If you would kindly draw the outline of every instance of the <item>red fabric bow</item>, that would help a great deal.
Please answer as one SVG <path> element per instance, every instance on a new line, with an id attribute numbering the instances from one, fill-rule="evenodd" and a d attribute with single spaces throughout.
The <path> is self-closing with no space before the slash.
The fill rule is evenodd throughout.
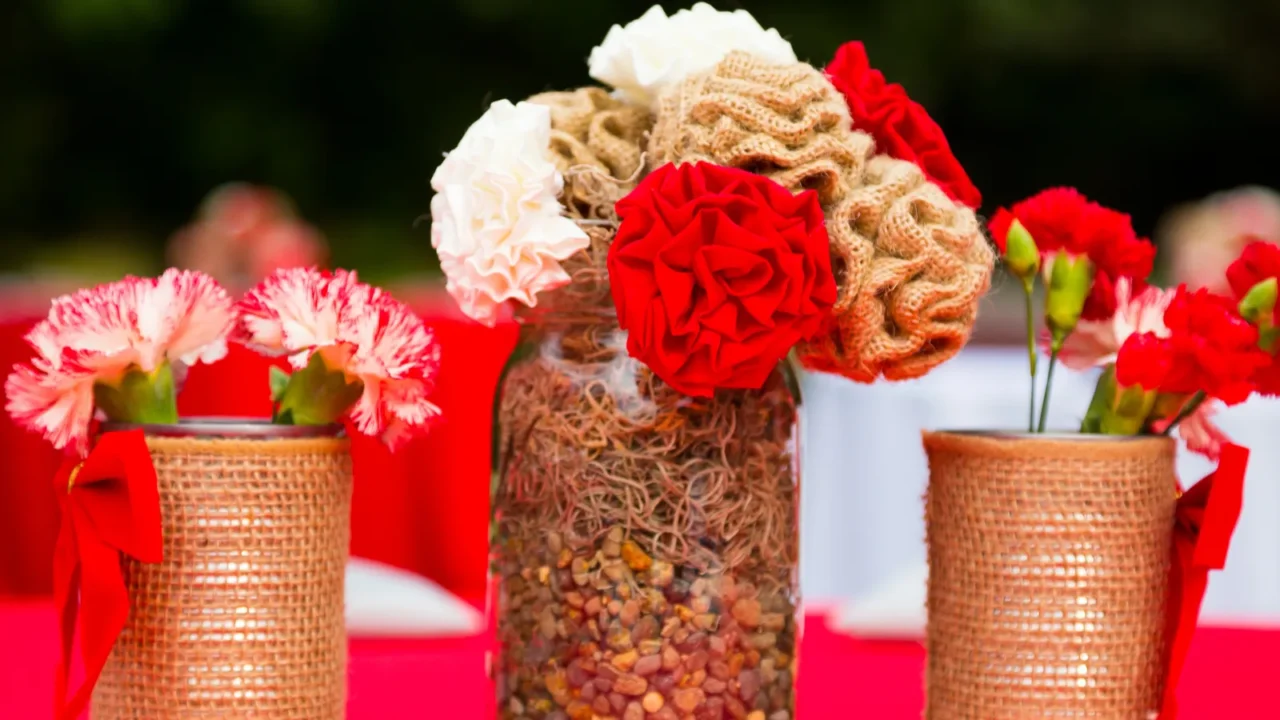
<path id="1" fill-rule="evenodd" d="M 1176 688 L 1197 623 L 1210 571 L 1224 568 L 1229 547 L 1242 507 L 1244 478 L 1249 455 L 1248 449 L 1224 443 L 1216 471 L 1202 479 L 1179 498 L 1176 508 L 1173 556 L 1170 573 L 1170 596 L 1167 611 L 1164 693 L 1159 720 L 1177 720 Z"/>
<path id="2" fill-rule="evenodd" d="M 155 563 L 162 561 L 162 540 L 157 478 L 142 430 L 102 434 L 84 462 L 66 461 L 55 477 L 55 490 L 61 499 L 62 521 L 54 552 L 54 600 L 60 616 L 61 658 L 55 685 L 55 720 L 75 720 L 83 712 L 115 641 L 126 624 L 130 608 L 121 562 L 122 553 L 142 562 Z M 78 623 L 86 678 L 71 697 L 67 697 L 72 648 Z"/>

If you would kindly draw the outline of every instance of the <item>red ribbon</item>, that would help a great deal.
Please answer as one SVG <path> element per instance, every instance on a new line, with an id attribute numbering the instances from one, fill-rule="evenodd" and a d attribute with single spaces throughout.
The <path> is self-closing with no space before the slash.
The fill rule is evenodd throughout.
<path id="1" fill-rule="evenodd" d="M 156 473 L 141 429 L 102 434 L 84 462 L 66 461 L 55 477 L 55 489 L 61 499 L 62 521 L 54 552 L 54 601 L 60 617 L 61 659 L 55 686 L 55 720 L 75 720 L 83 712 L 115 642 L 126 623 L 129 612 L 129 600 L 121 564 L 122 553 L 141 562 L 157 563 L 162 560 L 161 521 Z M 85 680 L 71 697 L 67 698 L 72 648 L 78 623 L 81 637 L 81 654 L 85 668 Z"/>
<path id="2" fill-rule="evenodd" d="M 1164 694 L 1159 720 L 1176 720 L 1178 714 L 1176 688 L 1196 627 L 1210 571 L 1224 568 L 1230 544 L 1242 507 L 1244 478 L 1249 456 L 1248 449 L 1227 443 L 1222 449 L 1217 469 L 1180 496 L 1177 502 L 1166 631 L 1167 643 L 1165 661 Z"/>

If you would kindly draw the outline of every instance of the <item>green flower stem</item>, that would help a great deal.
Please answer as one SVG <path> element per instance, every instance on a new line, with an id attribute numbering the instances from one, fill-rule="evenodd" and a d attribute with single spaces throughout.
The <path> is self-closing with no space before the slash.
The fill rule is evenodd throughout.
<path id="1" fill-rule="evenodd" d="M 1034 432 L 1036 427 L 1036 406 L 1035 402 L 1037 367 L 1037 356 L 1035 344 L 1035 318 L 1033 305 L 1034 283 L 1034 278 L 1024 278 L 1023 283 L 1027 332 L 1027 344 L 1030 378 L 1029 409 L 1028 432 Z"/>
<path id="2" fill-rule="evenodd" d="M 1162 434 L 1168 437 L 1177 425 L 1196 411 L 1201 404 L 1208 398 L 1204 391 L 1197 391 L 1183 406 L 1182 408 Z"/>
<path id="3" fill-rule="evenodd" d="M 1037 432 L 1044 433 L 1046 429 L 1049 402 L 1054 372 L 1056 367 L 1060 349 L 1060 343 L 1055 341 L 1053 344 L 1046 375 L 1046 385 L 1041 403 L 1038 427 Z"/>

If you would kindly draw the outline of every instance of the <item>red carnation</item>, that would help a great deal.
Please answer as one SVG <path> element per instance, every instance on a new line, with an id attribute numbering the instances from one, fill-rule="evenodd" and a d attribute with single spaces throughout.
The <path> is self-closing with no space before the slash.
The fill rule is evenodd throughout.
<path id="1" fill-rule="evenodd" d="M 1099 320 L 1111 317 L 1115 311 L 1115 281 L 1122 277 L 1132 279 L 1134 292 L 1141 292 L 1154 264 L 1155 248 L 1150 242 L 1137 236 L 1128 215 L 1093 203 L 1073 188 L 1062 187 L 1047 189 L 1006 209 L 999 209 L 989 223 L 990 233 L 1003 254 L 1009 228 L 1016 217 L 1032 236 L 1043 258 L 1050 258 L 1061 249 L 1073 255 L 1089 257 L 1095 268 L 1094 282 L 1081 317 L 1086 320 Z"/>
<path id="2" fill-rule="evenodd" d="M 1280 278 L 1280 247 L 1268 242 L 1250 237 L 1250 241 L 1240 256 L 1227 270 L 1227 279 L 1237 301 L 1242 300 L 1257 284 L 1272 278 Z M 1258 371 L 1254 379 L 1258 391 L 1264 395 L 1280 396 L 1280 362 L 1273 357 L 1272 361 Z M 1274 327 L 1280 319 L 1280 306 L 1273 313 L 1272 323 Z"/>
<path id="3" fill-rule="evenodd" d="M 703 163 L 663 166 L 649 175 L 615 207 L 621 224 L 608 254 L 608 273 L 621 327 L 628 330 L 628 351 L 674 388 L 689 395 L 710 396 L 716 388 L 760 388 L 785 354 L 799 341 L 823 331 L 836 296 L 827 233 L 816 193 L 808 190 L 795 196 L 772 180 L 744 171 Z"/>
<path id="4" fill-rule="evenodd" d="M 1173 361 L 1168 376 L 1161 390 L 1173 394 L 1188 395 L 1201 391 L 1228 404 L 1240 403 L 1256 389 L 1251 381 L 1256 371 L 1268 364 L 1271 358 L 1258 347 L 1259 331 L 1239 315 L 1233 300 L 1203 289 L 1192 293 L 1180 286 L 1164 316 L 1168 332 Z"/>
<path id="5" fill-rule="evenodd" d="M 1115 363 L 1115 376 L 1117 385 L 1122 388 L 1137 386 L 1147 391 L 1156 391 L 1165 386 L 1172 365 L 1172 347 L 1169 341 L 1149 332 L 1130 335 L 1118 351 Z"/>
<path id="6" fill-rule="evenodd" d="M 845 97 L 851 114 L 854 128 L 872 134 L 879 152 L 917 164 L 931 181 L 938 185 L 954 200 L 973 208 L 981 206 L 981 195 L 953 154 L 941 129 L 922 106 L 911 100 L 902 85 L 887 83 L 881 72 L 870 67 L 865 48 L 861 42 L 855 41 L 842 45 L 824 71 L 831 82 Z"/>

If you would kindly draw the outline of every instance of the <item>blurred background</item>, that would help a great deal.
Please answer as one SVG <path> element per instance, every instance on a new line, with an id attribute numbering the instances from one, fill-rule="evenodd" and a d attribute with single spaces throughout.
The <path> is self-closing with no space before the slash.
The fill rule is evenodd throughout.
<path id="1" fill-rule="evenodd" d="M 438 273 L 426 222 L 432 170 L 491 101 L 588 84 L 586 57 L 611 25 L 638 17 L 652 2 L 452 0 L 410 3 L 355 0 L 8 0 L 0 15 L 0 316 L 22 304 L 42 313 L 49 295 L 126 273 L 153 274 L 170 263 L 206 269 L 230 284 L 246 284 L 275 265 L 317 262 L 357 269 L 370 282 L 430 290 Z M 1161 244 L 1160 281 L 1215 285 L 1245 233 L 1280 242 L 1280 147 L 1274 132 L 1280 125 L 1280 4 L 1274 0 L 805 0 L 719 1 L 718 9 L 748 8 L 764 26 L 781 28 L 801 57 L 821 66 L 844 40 L 863 39 L 873 63 L 931 111 L 984 196 L 984 215 L 1051 185 L 1073 185 L 1101 203 L 1131 213 L 1139 233 Z M 917 439 L 920 427 L 1006 425 L 1020 421 L 1026 401 L 1018 349 L 1023 324 L 1016 287 L 999 279 L 983 310 L 973 348 L 924 382 L 863 387 L 832 378 L 807 378 L 804 593 L 816 600 L 844 600 L 901 588 L 921 593 L 923 460 Z M 1260 400 L 1222 420 L 1225 428 L 1256 449 L 1249 502 L 1226 582 L 1212 587 L 1208 612 L 1280 620 L 1280 477 L 1268 443 L 1280 411 Z M 463 597 L 482 595 L 480 527 L 477 523 L 462 582 L 424 561 L 387 561 L 434 576 Z M 1085 377 L 1054 408 L 1060 427 L 1077 419 L 1093 382 Z M 1195 480 L 1207 469 L 1188 458 L 1183 479 Z M 251 183 L 253 188 L 210 192 L 231 182 Z M 437 497 L 431 507 L 457 507 L 456 501 Z M 373 508 L 370 522 L 386 523 L 385 511 Z M 897 594 L 889 605 L 920 607 Z"/>
<path id="2" fill-rule="evenodd" d="M 75 273 L 107 278 L 162 269 L 166 243 L 213 187 L 235 180 L 280 188 L 328 241 L 334 265 L 359 268 L 371 281 L 386 282 L 435 272 L 427 223 L 413 224 L 428 208 L 431 170 L 490 101 L 587 84 L 585 57 L 612 24 L 639 16 L 652 2 L 437 0 L 429 3 L 324 0 L 9 0 L 0 9 L 0 273 Z M 1271 136 L 1280 115 L 1279 3 L 1269 0 L 1206 3 L 1195 0 L 792 0 L 785 2 L 724 2 L 718 8 L 742 7 L 789 37 L 801 57 L 821 65 L 845 39 L 863 38 L 874 63 L 931 111 L 985 197 L 986 212 L 1052 184 L 1070 184 L 1105 204 L 1133 213 L 1139 232 L 1171 245 L 1177 234 L 1161 225 L 1177 207 L 1238 186 L 1280 186 L 1280 146 Z"/>

